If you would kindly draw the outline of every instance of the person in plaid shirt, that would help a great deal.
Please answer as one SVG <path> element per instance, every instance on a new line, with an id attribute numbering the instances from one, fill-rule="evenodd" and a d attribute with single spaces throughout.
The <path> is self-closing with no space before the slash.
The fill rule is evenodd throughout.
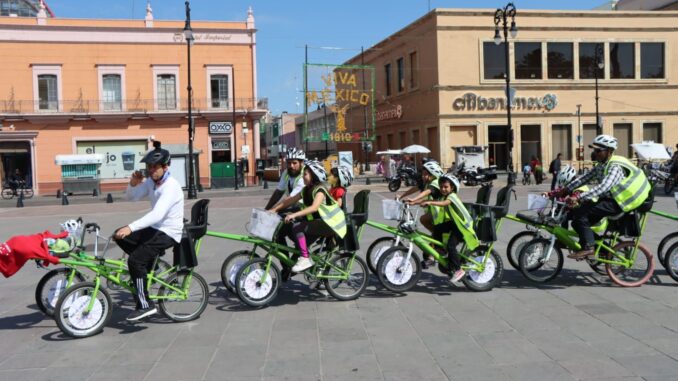
<path id="1" fill-rule="evenodd" d="M 594 254 L 594 244 L 595 238 L 591 227 L 605 217 L 617 215 L 623 212 L 629 212 L 642 204 L 649 194 L 650 185 L 642 171 L 625 158 L 613 154 L 617 147 L 617 139 L 608 135 L 598 135 L 589 147 L 593 149 L 592 158 L 599 163 L 588 173 L 574 180 L 556 192 L 561 196 L 570 194 L 565 201 L 571 206 L 580 205 L 572 211 L 573 220 L 572 225 L 574 230 L 578 233 L 582 250 L 571 254 L 567 257 L 575 259 L 582 259 Z M 590 190 L 582 193 L 572 193 L 577 188 L 592 182 L 598 182 Z"/>

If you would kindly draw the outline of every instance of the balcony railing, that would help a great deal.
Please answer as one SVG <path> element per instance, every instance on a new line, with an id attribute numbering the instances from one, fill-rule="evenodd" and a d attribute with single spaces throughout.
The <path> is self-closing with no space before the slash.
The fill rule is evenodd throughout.
<path id="1" fill-rule="evenodd" d="M 188 112 L 188 101 L 184 98 L 178 99 L 127 99 L 118 101 L 102 100 L 70 100 L 48 101 L 20 100 L 0 100 L 0 113 L 5 115 L 46 114 L 121 114 Z M 192 111 L 197 113 L 208 112 L 219 112 L 232 111 L 233 102 L 236 110 L 264 110 L 268 108 L 268 98 L 208 99 L 195 98 L 192 101 Z"/>

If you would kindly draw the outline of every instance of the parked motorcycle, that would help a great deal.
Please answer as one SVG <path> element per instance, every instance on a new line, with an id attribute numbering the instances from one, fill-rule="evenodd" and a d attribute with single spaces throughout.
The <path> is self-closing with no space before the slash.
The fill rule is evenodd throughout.
<path id="1" fill-rule="evenodd" d="M 388 186 L 389 191 L 394 192 L 398 191 L 400 188 L 402 183 L 404 182 L 406 186 L 412 186 L 416 185 L 416 172 L 415 168 L 411 167 L 402 167 L 397 169 L 396 175 L 393 176 L 389 179 Z"/>
<path id="2" fill-rule="evenodd" d="M 456 170 L 453 170 L 453 173 L 464 185 L 469 186 L 484 185 L 497 179 L 496 169 L 497 169 L 496 165 L 492 165 L 487 168 L 467 167 L 463 161 Z"/>

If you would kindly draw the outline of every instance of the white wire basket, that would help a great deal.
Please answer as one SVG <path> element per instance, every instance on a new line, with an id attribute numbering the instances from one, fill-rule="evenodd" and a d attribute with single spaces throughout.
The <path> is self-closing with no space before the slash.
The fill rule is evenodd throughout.
<path id="1" fill-rule="evenodd" d="M 382 204 L 383 218 L 387 220 L 399 220 L 400 218 L 402 203 L 396 200 L 391 200 L 385 199 L 382 200 Z"/>

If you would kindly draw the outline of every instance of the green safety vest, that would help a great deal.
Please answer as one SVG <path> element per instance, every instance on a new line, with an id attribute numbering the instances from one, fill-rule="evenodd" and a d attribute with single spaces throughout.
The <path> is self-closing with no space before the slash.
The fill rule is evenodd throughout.
<path id="1" fill-rule="evenodd" d="M 312 193 L 312 199 L 314 199 L 318 192 L 323 192 L 326 198 L 325 202 L 320 205 L 318 212 L 322 220 L 341 238 L 345 236 L 347 231 L 346 218 L 343 211 L 323 186 L 317 186 Z M 313 220 L 313 215 L 311 214 L 307 215 L 307 220 Z M 303 204 L 307 207 L 311 206 Z"/>
<path id="2" fill-rule="evenodd" d="M 610 191 L 613 198 L 624 212 L 628 212 L 637 208 L 647 199 L 650 191 L 650 185 L 644 173 L 626 158 L 616 155 L 612 155 L 605 167 L 604 174 L 607 175 L 611 164 L 615 164 L 621 166 L 624 171 L 625 177 L 616 185 Z"/>
<path id="3" fill-rule="evenodd" d="M 479 246 L 480 244 L 473 227 L 473 219 L 460 199 L 455 193 L 451 193 L 446 199 L 451 201 L 450 205 L 442 208 L 445 210 L 441 214 L 445 215 L 440 218 L 441 222 L 452 220 L 462 234 L 465 244 L 469 250 L 473 250 Z"/>
<path id="4" fill-rule="evenodd" d="M 590 228 L 596 233 L 596 234 L 601 235 L 606 231 L 608 225 L 608 221 L 607 218 L 603 218 L 595 225 Z M 589 191 L 590 189 L 588 185 L 584 185 L 575 189 L 575 191 L 579 191 L 583 193 Z M 594 203 L 598 201 L 598 197 L 590 199 Z"/>

